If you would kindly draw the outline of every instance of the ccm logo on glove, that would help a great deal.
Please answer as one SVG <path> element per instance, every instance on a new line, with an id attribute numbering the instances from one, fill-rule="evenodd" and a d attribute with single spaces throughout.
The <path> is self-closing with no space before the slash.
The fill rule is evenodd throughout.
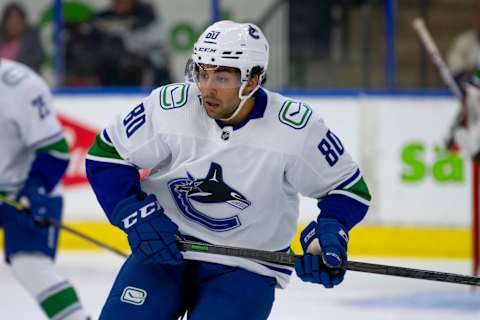
<path id="1" fill-rule="evenodd" d="M 345 241 L 346 242 L 348 243 L 349 239 L 348 234 L 342 229 L 340 229 L 338 233 Z"/>
<path id="2" fill-rule="evenodd" d="M 149 216 L 157 211 L 163 210 L 158 201 L 154 201 L 145 205 L 145 206 L 137 210 L 123 219 L 122 220 L 124 228 L 127 229 L 131 227 L 136 224 L 138 220 L 138 216 L 142 219 L 143 219 Z"/>

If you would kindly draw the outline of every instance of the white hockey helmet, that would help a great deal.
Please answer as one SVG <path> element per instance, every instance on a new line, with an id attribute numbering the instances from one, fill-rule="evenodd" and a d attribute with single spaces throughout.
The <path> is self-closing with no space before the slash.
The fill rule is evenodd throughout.
<path id="1" fill-rule="evenodd" d="M 268 66 L 269 50 L 269 44 L 263 33 L 258 26 L 251 23 L 237 23 L 229 20 L 225 20 L 214 23 L 205 30 L 194 45 L 192 59 L 197 65 L 204 64 L 231 67 L 239 69 L 242 83 L 246 83 L 250 78 L 253 67 L 260 67 L 262 71 L 260 75 L 259 83 L 261 83 Z"/>
<path id="2" fill-rule="evenodd" d="M 261 85 L 265 76 L 268 65 L 269 53 L 269 46 L 268 42 L 260 28 L 254 24 L 250 23 L 237 23 L 229 20 L 225 20 L 214 23 L 205 30 L 194 45 L 192 57 L 193 62 L 198 66 L 203 64 L 208 65 L 231 67 L 240 70 L 240 75 L 241 85 L 238 92 L 240 102 L 233 114 L 229 117 L 221 120 L 228 120 L 232 119 L 240 112 L 248 98 L 252 96 L 258 89 Z M 247 95 L 242 95 L 251 77 L 254 67 L 258 67 L 259 77 L 257 86 Z"/>

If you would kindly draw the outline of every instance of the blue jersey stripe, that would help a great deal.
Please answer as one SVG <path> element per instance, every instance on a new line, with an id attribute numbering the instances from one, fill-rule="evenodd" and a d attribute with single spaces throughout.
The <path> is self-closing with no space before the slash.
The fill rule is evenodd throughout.
<path id="1" fill-rule="evenodd" d="M 105 128 L 102 132 L 102 135 L 106 142 L 110 143 L 111 145 L 112 143 L 112 142 Z"/>
<path id="2" fill-rule="evenodd" d="M 339 185 L 338 185 L 336 189 L 343 189 L 356 179 L 357 179 L 360 174 L 360 170 L 358 168 L 353 175 Z"/>

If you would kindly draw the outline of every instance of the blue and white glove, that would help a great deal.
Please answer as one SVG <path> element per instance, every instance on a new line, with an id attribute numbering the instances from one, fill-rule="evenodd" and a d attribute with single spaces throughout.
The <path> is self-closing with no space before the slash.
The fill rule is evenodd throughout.
<path id="1" fill-rule="evenodd" d="M 59 203 L 58 198 L 48 196 L 42 183 L 37 180 L 28 180 L 17 195 L 16 200 L 26 209 L 15 216 L 20 224 L 32 229 L 37 225 L 43 226 L 48 225 L 48 220 L 52 218 L 58 219 L 61 211 L 61 200 Z"/>
<path id="2" fill-rule="evenodd" d="M 297 274 L 303 281 L 315 283 L 320 283 L 326 288 L 332 288 L 342 282 L 346 271 L 341 267 L 347 262 L 347 256 L 348 234 L 343 227 L 337 220 L 328 218 L 318 219 L 318 223 L 312 222 L 303 230 L 300 237 L 300 241 L 304 252 L 303 256 L 295 261 L 295 269 Z"/>
<path id="3" fill-rule="evenodd" d="M 176 244 L 176 236 L 179 236 L 178 227 L 164 214 L 164 210 L 157 200 L 156 196 L 152 194 L 148 195 L 143 193 L 131 196 L 119 202 L 115 207 L 112 216 L 112 223 L 127 233 L 130 247 L 131 247 L 133 258 L 139 262 L 145 264 L 154 263 L 175 265 L 183 262 L 183 258 Z"/>

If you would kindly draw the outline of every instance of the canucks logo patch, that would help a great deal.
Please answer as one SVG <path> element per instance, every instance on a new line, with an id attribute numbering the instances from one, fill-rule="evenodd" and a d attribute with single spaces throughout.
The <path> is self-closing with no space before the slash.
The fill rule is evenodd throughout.
<path id="1" fill-rule="evenodd" d="M 28 77 L 28 73 L 25 71 L 18 68 L 13 67 L 9 69 L 8 69 L 1 75 L 1 79 L 3 83 L 11 87 L 13 87 L 17 85 L 21 82 Z"/>
<path id="2" fill-rule="evenodd" d="M 301 129 L 305 127 L 312 113 L 312 109 L 304 103 L 291 100 L 287 100 L 282 106 L 279 115 L 279 120 L 283 123 L 295 129 Z"/>
<path id="3" fill-rule="evenodd" d="M 123 302 L 136 305 L 143 305 L 147 296 L 147 292 L 145 290 L 138 288 L 130 286 L 128 286 L 124 288 L 124 289 L 120 300 Z"/>
<path id="4" fill-rule="evenodd" d="M 183 107 L 187 102 L 188 98 L 188 92 L 190 85 L 183 83 L 178 83 L 174 84 L 171 84 L 161 87 L 160 92 L 160 104 L 162 108 L 167 110 L 177 108 Z"/>
<path id="5" fill-rule="evenodd" d="M 169 189 L 179 209 L 187 218 L 196 222 L 211 230 L 219 232 L 231 230 L 241 225 L 239 217 L 235 215 L 225 218 L 214 218 L 194 207 L 194 203 L 213 204 L 227 204 L 236 209 L 243 210 L 250 206 L 251 202 L 239 192 L 228 185 L 224 182 L 223 178 L 222 167 L 213 161 L 205 178 L 196 178 L 187 172 L 187 177 L 175 179 L 168 183 Z"/>

